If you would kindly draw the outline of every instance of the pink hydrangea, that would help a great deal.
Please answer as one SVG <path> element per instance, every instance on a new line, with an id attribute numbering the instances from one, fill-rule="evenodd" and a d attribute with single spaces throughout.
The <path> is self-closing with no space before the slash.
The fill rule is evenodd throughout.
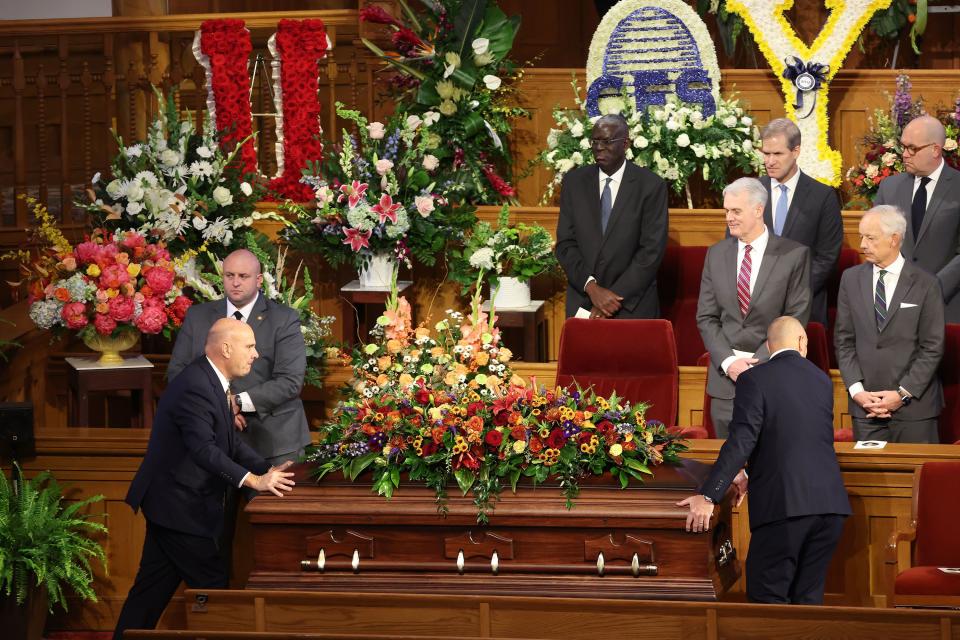
<path id="1" fill-rule="evenodd" d="M 61 316 L 69 329 L 81 329 L 86 326 L 89 322 L 87 315 L 86 305 L 81 302 L 74 302 L 65 304 L 61 312 Z"/>
<path id="2" fill-rule="evenodd" d="M 133 316 L 135 308 L 134 300 L 130 297 L 123 295 L 118 295 L 109 300 L 109 316 L 114 320 L 121 322 L 126 322 L 131 320 Z"/>
<path id="3" fill-rule="evenodd" d="M 101 288 L 118 289 L 130 280 L 129 274 L 124 266 L 117 264 L 111 264 L 103 268 L 99 280 Z"/>
<path id="4" fill-rule="evenodd" d="M 154 294 L 159 296 L 163 295 L 172 288 L 174 279 L 174 274 L 173 270 L 166 266 L 162 267 L 157 266 L 148 270 L 145 274 L 146 283 Z"/>
<path id="5" fill-rule="evenodd" d="M 102 335 L 107 336 L 111 335 L 117 326 L 117 322 L 109 315 L 101 314 L 96 314 L 94 321 L 94 326 L 97 332 Z"/>
<path id="6" fill-rule="evenodd" d="M 160 333 L 167 322 L 168 318 L 162 306 L 162 303 L 158 304 L 144 305 L 142 312 L 135 320 L 135 324 L 140 331 L 145 334 L 155 334 Z"/>

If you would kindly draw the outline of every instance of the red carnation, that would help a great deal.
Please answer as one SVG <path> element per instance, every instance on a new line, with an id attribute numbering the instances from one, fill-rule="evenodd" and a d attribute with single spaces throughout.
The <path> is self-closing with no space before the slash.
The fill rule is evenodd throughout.
<path id="1" fill-rule="evenodd" d="M 117 326 L 117 322 L 113 318 L 106 314 L 101 314 L 97 313 L 94 319 L 94 326 L 97 332 L 102 335 L 107 336 L 111 335 Z"/>
<path id="2" fill-rule="evenodd" d="M 425 457 L 431 455 L 437 451 L 437 445 L 431 440 L 427 440 L 422 443 L 421 451 L 422 449 L 422 456 Z"/>
<path id="3" fill-rule="evenodd" d="M 503 435 L 500 431 L 496 430 L 492 430 L 486 433 L 485 442 L 489 445 L 493 447 L 498 447 L 502 444 Z"/>
<path id="4" fill-rule="evenodd" d="M 566 437 L 560 429 L 555 429 L 548 435 L 547 443 L 550 448 L 559 449 L 565 445 L 566 441 Z"/>
<path id="5" fill-rule="evenodd" d="M 80 329 L 86 326 L 89 322 L 87 315 L 86 305 L 81 302 L 74 302 L 65 304 L 61 312 L 61 316 L 69 329 Z"/>
<path id="6" fill-rule="evenodd" d="M 134 300 L 130 297 L 122 295 L 117 295 L 109 300 L 108 304 L 109 310 L 109 315 L 113 320 L 121 322 L 126 322 L 131 320 L 133 316 L 135 308 Z"/>

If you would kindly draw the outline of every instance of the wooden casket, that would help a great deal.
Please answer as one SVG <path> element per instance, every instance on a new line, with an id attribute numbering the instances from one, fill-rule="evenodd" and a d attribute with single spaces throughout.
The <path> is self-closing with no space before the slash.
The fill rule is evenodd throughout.
<path id="1" fill-rule="evenodd" d="M 683 531 L 687 510 L 675 503 L 695 492 L 709 467 L 694 461 L 684 461 L 682 467 L 660 466 L 646 484 L 621 490 L 613 477 L 584 478 L 574 508 L 569 511 L 557 485 L 519 486 L 514 494 L 506 487 L 487 525 L 477 524 L 477 510 L 471 498 L 451 493 L 446 517 L 439 516 L 433 491 L 415 483 L 403 484 L 389 501 L 372 492 L 362 476 L 355 484 L 340 477 L 326 477 L 318 484 L 308 478 L 309 467 L 299 466 L 295 491 L 281 498 L 262 494 L 246 506 L 253 534 L 253 567 L 247 587 L 352 592 L 441 593 L 688 600 L 716 600 L 738 580 L 740 568 L 730 528 L 732 490 L 715 512 L 709 533 L 694 534 Z"/>

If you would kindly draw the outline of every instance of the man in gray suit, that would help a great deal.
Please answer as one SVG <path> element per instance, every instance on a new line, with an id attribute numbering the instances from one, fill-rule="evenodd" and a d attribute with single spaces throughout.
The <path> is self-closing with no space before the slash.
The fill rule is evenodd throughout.
<path id="1" fill-rule="evenodd" d="M 908 123 L 901 136 L 905 172 L 888 178 L 881 183 L 874 204 L 884 204 L 896 206 L 908 216 L 908 222 L 900 251 L 907 263 L 911 263 L 936 276 L 939 281 L 946 308 L 945 317 L 947 322 L 960 324 L 960 173 L 944 163 L 942 153 L 946 138 L 943 125 L 933 116 L 921 116 Z"/>
<path id="2" fill-rule="evenodd" d="M 739 375 L 751 366 L 768 359 L 769 353 L 765 344 L 767 328 L 776 317 L 787 315 L 806 325 L 811 301 L 809 278 L 810 266 L 809 249 L 799 243 L 771 234 L 762 221 L 768 191 L 758 179 L 742 177 L 724 188 L 724 207 L 730 236 L 710 247 L 705 258 L 697 311 L 697 324 L 705 345 L 710 354 L 706 392 L 711 398 L 711 417 L 718 437 L 725 438 L 732 415 L 735 383 Z"/>
<path id="3" fill-rule="evenodd" d="M 241 439 L 274 466 L 289 460 L 296 460 L 310 441 L 308 426 L 300 395 L 306 367 L 306 354 L 297 311 L 267 299 L 260 290 L 263 280 L 259 261 L 251 252 L 242 249 L 233 252 L 223 261 L 223 278 L 226 298 L 194 306 L 189 309 L 175 344 L 168 370 L 168 379 L 172 381 L 184 368 L 203 355 L 207 333 L 217 319 L 234 316 L 253 328 L 260 357 L 254 363 L 250 373 L 233 381 L 230 386 L 235 396 L 236 428 L 241 430 Z"/>
<path id="4" fill-rule="evenodd" d="M 606 115 L 596 122 L 590 139 L 596 163 L 570 171 L 563 180 L 557 232 L 556 255 L 567 276 L 566 316 L 574 316 L 581 307 L 594 318 L 658 318 L 659 310 L 656 276 L 666 248 L 668 225 L 667 188 L 665 181 L 649 170 L 626 160 L 626 150 L 630 147 L 629 128 L 621 115 Z"/>
<path id="5" fill-rule="evenodd" d="M 937 418 L 943 406 L 943 396 L 937 370 L 944 351 L 944 309 L 938 279 L 904 259 L 901 244 L 909 226 L 903 213 L 893 206 L 879 205 L 866 212 L 860 222 L 861 247 L 867 262 L 845 271 L 841 279 L 835 328 L 835 342 L 840 371 L 850 396 L 849 411 L 852 417 L 855 437 L 859 440 L 934 443 L 938 441 Z"/>
<path id="6" fill-rule="evenodd" d="M 761 132 L 762 148 L 766 175 L 759 179 L 767 189 L 769 199 L 764 211 L 764 224 L 776 235 L 791 239 L 810 248 L 811 254 L 810 284 L 812 295 L 810 319 L 827 326 L 827 284 L 836 266 L 843 240 L 843 228 L 840 203 L 835 190 L 801 172 L 797 163 L 801 148 L 801 132 L 797 125 L 789 119 L 781 118 L 772 120 Z"/>

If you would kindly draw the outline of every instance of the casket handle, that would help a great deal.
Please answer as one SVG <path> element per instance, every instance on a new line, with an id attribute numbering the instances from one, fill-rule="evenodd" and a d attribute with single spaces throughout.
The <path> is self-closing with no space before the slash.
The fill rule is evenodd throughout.
<path id="1" fill-rule="evenodd" d="M 597 572 L 599 576 L 603 576 L 604 574 L 605 563 L 603 553 L 599 551 L 597 558 L 596 564 L 597 568 Z"/>
<path id="2" fill-rule="evenodd" d="M 640 573 L 639 559 L 637 553 L 632 554 L 631 567 L 631 572 L 634 577 L 638 577 Z"/>
<path id="3" fill-rule="evenodd" d="M 456 560 L 456 564 L 458 572 L 461 576 L 464 572 L 464 568 L 465 564 L 464 554 L 462 549 L 460 549 Z"/>
<path id="4" fill-rule="evenodd" d="M 499 568 L 499 556 L 497 551 L 495 550 L 491 556 L 490 564 L 491 566 L 491 571 L 493 575 L 497 575 Z"/>
<path id="5" fill-rule="evenodd" d="M 317 567 L 320 572 L 323 572 L 325 568 L 325 549 L 321 548 L 318 555 L 317 563 Z"/>
<path id="6" fill-rule="evenodd" d="M 355 547 L 353 554 L 351 562 L 351 566 L 354 572 L 359 572 L 360 560 L 358 551 Z"/>

